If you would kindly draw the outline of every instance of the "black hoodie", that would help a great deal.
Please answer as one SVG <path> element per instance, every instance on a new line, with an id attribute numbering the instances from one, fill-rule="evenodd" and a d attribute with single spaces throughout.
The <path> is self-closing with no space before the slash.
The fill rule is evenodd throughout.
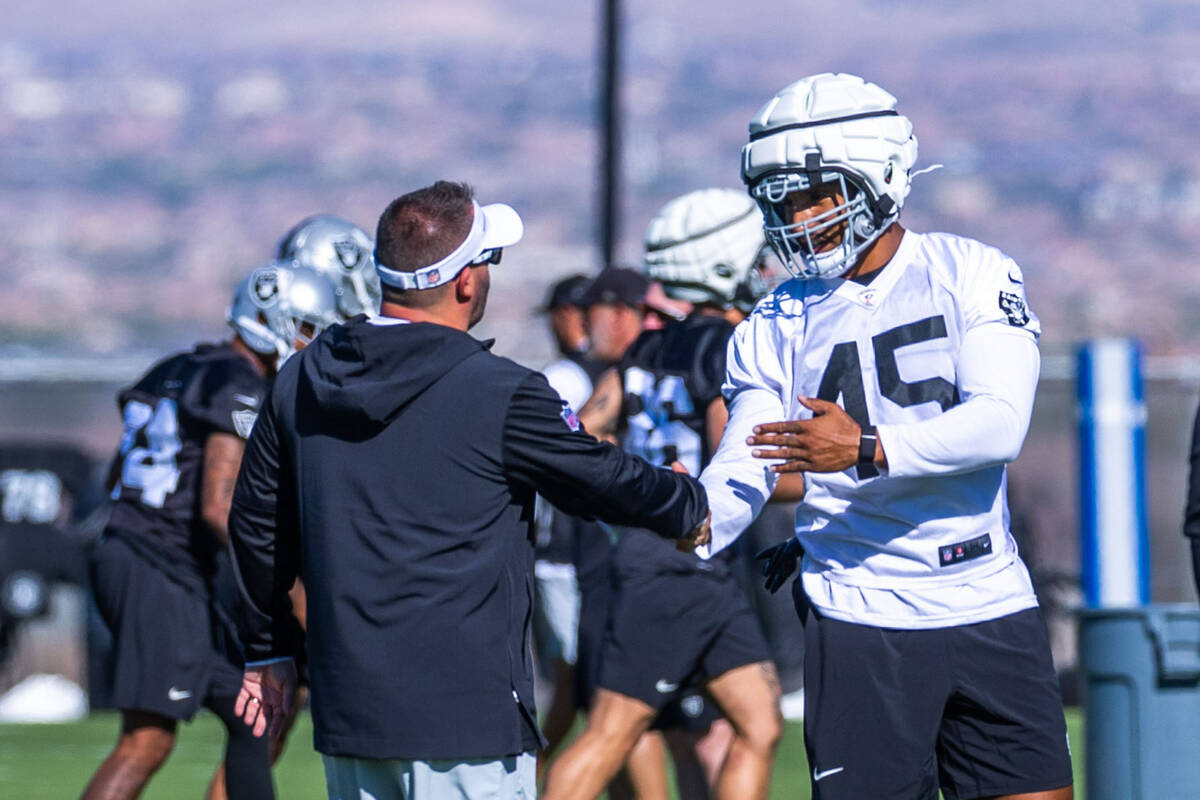
<path id="1" fill-rule="evenodd" d="M 230 519 L 230 537 L 248 610 L 242 633 L 248 662 L 293 654 L 287 592 L 299 571 L 307 586 L 309 658 L 316 748 L 325 754 L 369 758 L 442 759 L 492 758 L 531 750 L 537 741 L 528 640 L 532 597 L 532 507 L 535 491 L 570 513 L 653 529 L 665 536 L 680 536 L 702 522 L 708 507 L 699 482 L 652 466 L 580 431 L 575 417 L 539 374 L 489 352 L 489 346 L 458 330 L 428 323 L 386 325 L 358 318 L 328 331 L 282 368 L 246 448 Z"/>

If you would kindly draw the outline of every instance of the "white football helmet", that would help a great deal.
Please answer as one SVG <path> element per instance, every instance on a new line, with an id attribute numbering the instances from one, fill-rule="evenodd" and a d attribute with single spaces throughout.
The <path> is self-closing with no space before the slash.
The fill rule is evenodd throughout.
<path id="1" fill-rule="evenodd" d="M 373 317 L 379 313 L 381 289 L 373 258 L 374 245 L 370 236 L 362 229 L 350 221 L 333 215 L 319 214 L 303 219 L 287 233 L 279 245 L 278 258 L 293 259 L 301 266 L 315 270 L 329 278 L 337 292 L 339 313 L 346 319 L 362 312 Z"/>
<path id="2" fill-rule="evenodd" d="M 749 124 L 750 139 L 741 152 L 741 176 L 763 212 L 766 237 L 788 270 L 799 278 L 838 277 L 852 267 L 861 253 L 897 218 L 910 188 L 910 180 L 918 149 L 910 121 L 895 110 L 896 99 L 883 89 L 854 75 L 825 73 L 804 78 L 784 88 L 756 114 Z M 795 224 L 786 198 L 794 192 L 807 190 L 830 184 L 842 200 L 832 210 Z M 841 242 L 822 251 L 821 239 L 841 230 Z"/>
<path id="3" fill-rule="evenodd" d="M 337 299 L 333 284 L 323 275 L 289 260 L 276 260 L 254 269 L 236 290 L 226 319 L 250 349 L 263 354 L 276 353 L 278 367 L 297 350 L 296 341 L 306 344 L 327 327 L 340 321 L 337 310 Z"/>
<path id="4" fill-rule="evenodd" d="M 645 237 L 644 269 L 649 279 L 661 283 L 668 297 L 695 303 L 713 303 L 723 308 L 736 306 L 747 312 L 768 289 L 758 264 L 764 244 L 762 221 L 754 202 L 742 192 L 731 189 L 703 189 L 686 194 L 667 203 L 648 226 Z"/>

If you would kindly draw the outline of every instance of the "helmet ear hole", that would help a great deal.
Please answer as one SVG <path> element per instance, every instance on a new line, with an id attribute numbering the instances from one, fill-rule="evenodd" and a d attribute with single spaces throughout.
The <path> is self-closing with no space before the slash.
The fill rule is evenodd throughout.
<path id="1" fill-rule="evenodd" d="M 865 238 L 869 237 L 875 232 L 876 228 L 875 221 L 869 216 L 864 214 L 856 217 L 853 222 L 853 226 L 855 235 L 861 238 Z"/>

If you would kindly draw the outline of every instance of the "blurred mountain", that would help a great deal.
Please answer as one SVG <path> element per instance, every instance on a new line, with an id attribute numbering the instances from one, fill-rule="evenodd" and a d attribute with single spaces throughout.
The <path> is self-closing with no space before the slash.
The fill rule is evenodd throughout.
<path id="1" fill-rule="evenodd" d="M 330 210 L 369 228 L 391 197 L 441 177 L 468 180 L 482 199 L 510 202 L 527 218 L 528 236 L 498 267 L 486 334 L 499 336 L 498 350 L 533 364 L 549 357 L 548 340 L 532 311 L 550 280 L 597 266 L 595 197 L 598 4 L 526 0 L 366 3 L 115 0 L 108 4 L 7 0 L 0 40 L 0 347 L 76 353 L 164 350 L 222 334 L 223 310 L 237 278 L 271 256 L 279 236 L 302 215 Z M 1051 351 L 1090 334 L 1137 334 L 1157 353 L 1186 352 L 1200 344 L 1199 285 L 1188 270 L 1200 246 L 1200 153 L 1194 143 L 1200 109 L 1200 8 L 1190 1 L 1010 3 L 855 0 L 822 6 L 773 0 L 749 4 L 632 0 L 626 3 L 624 207 L 621 257 L 636 262 L 643 224 L 671 196 L 704 185 L 739 186 L 738 154 L 750 115 L 788 81 L 821 70 L 854 71 L 891 90 L 917 128 L 923 165 L 945 163 L 946 169 L 917 179 L 904 216 L 915 230 L 952 230 L 995 244 L 1021 262 Z"/>

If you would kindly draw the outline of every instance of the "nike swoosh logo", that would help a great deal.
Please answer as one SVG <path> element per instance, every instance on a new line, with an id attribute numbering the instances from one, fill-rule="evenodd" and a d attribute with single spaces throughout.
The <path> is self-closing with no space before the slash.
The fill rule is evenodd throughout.
<path id="1" fill-rule="evenodd" d="M 844 767 L 838 767 L 818 772 L 814 768 L 813 777 L 813 781 L 817 782 L 831 775 L 842 772 L 844 771 Z"/>
<path id="2" fill-rule="evenodd" d="M 238 393 L 234 393 L 233 398 L 234 400 L 250 407 L 256 407 L 259 401 L 257 397 L 250 396 Z"/>
<path id="3" fill-rule="evenodd" d="M 1008 277 L 1011 282 L 1022 285 L 1023 281 L 1020 275 L 1010 270 L 1008 274 Z"/>
<path id="4" fill-rule="evenodd" d="M 659 693 L 666 694 L 676 691 L 679 687 L 678 683 L 673 683 L 661 678 L 655 683 L 655 688 Z"/>
<path id="5" fill-rule="evenodd" d="M 174 687 L 171 687 L 168 692 L 168 698 L 172 701 L 181 701 L 190 698 L 192 695 L 191 691 L 187 690 L 180 690 Z"/>

